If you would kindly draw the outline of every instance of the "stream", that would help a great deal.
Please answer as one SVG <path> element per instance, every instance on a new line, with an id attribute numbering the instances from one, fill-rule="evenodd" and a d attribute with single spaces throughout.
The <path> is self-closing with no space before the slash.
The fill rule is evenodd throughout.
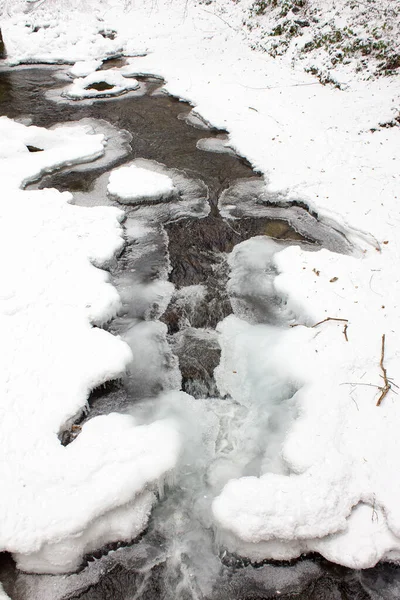
<path id="1" fill-rule="evenodd" d="M 50 173 L 28 187 L 35 189 L 50 187 L 73 192 L 75 204 L 82 206 L 115 205 L 125 210 L 124 233 L 126 244 L 120 256 L 108 267 L 123 304 L 119 316 L 103 326 L 112 333 L 121 336 L 131 347 L 134 359 L 126 377 L 95 389 L 88 400 L 89 410 L 59 434 L 62 444 L 71 444 L 81 424 L 99 414 L 129 411 L 143 424 L 164 415 L 174 415 L 184 424 L 184 452 L 174 480 L 162 490 L 146 531 L 130 544 L 112 544 L 85 558 L 79 572 L 65 576 L 35 575 L 19 572 L 9 553 L 0 553 L 0 580 L 12 600 L 257 600 L 272 598 L 308 600 L 375 600 L 400 598 L 400 568 L 387 563 L 360 572 L 335 565 L 316 555 L 284 563 L 269 561 L 255 565 L 224 550 L 217 541 L 211 518 L 211 502 L 229 478 L 260 473 L 260 444 L 270 434 L 272 463 L 286 433 L 291 414 L 282 411 L 272 433 L 260 409 L 237 404 L 229 397 L 220 397 L 214 374 L 221 355 L 216 326 L 232 313 L 250 322 L 287 326 L 284 302 L 271 289 L 257 289 L 257 271 L 251 271 L 235 286 L 229 284 L 232 252 L 239 243 L 255 240 L 274 249 L 296 243 L 314 251 L 323 247 L 344 254 L 352 248 L 341 231 L 316 219 L 301 202 L 267 197 L 263 180 L 243 158 L 224 146 L 228 133 L 210 127 L 193 112 L 190 105 L 164 93 L 162 80 L 154 77 L 139 77 L 140 89 L 115 98 L 70 102 L 56 100 L 66 83 L 63 67 L 28 66 L 0 71 L 0 114 L 26 123 L 48 128 L 58 124 L 85 120 L 95 131 L 106 135 L 108 142 L 105 158 Z M 152 202 L 121 205 L 106 194 L 109 174 L 116 167 L 132 163 L 170 176 L 179 194 L 167 202 Z M 178 389 L 190 394 L 179 405 L 170 393 Z M 272 263 L 266 271 L 272 282 L 275 272 Z M 287 390 L 289 400 L 295 390 Z M 110 61 L 107 67 L 120 65 Z"/>

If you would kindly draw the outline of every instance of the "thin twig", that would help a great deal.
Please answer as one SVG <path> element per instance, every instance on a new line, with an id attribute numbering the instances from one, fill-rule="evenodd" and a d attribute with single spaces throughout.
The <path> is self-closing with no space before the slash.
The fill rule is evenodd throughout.
<path id="1" fill-rule="evenodd" d="M 391 388 L 391 384 L 389 382 L 386 369 L 384 366 L 385 340 L 385 334 L 382 334 L 382 343 L 381 348 L 380 367 L 382 372 L 382 376 L 384 381 L 384 386 L 379 388 L 381 393 L 375 406 L 380 406 L 383 400 L 386 396 Z"/>
<path id="2" fill-rule="evenodd" d="M 323 320 L 313 325 L 312 328 L 314 328 L 328 321 L 337 321 L 341 322 L 348 323 L 348 319 L 338 318 L 328 317 Z"/>
<path id="3" fill-rule="evenodd" d="M 330 321 L 336 321 L 343 322 L 347 324 L 348 322 L 348 319 L 339 318 L 329 317 L 328 317 L 323 320 L 318 322 L 310 327 L 313 328 L 314 328 L 325 322 Z M 290 327 L 296 327 L 301 325 L 303 324 L 290 324 Z M 347 335 L 345 335 L 347 342 Z M 346 326 L 346 332 L 347 330 L 347 325 Z"/>
<path id="4" fill-rule="evenodd" d="M 345 382 L 339 385 L 366 386 L 373 387 L 380 391 L 380 395 L 376 403 L 376 406 L 380 406 L 383 400 L 391 389 L 396 395 L 396 393 L 393 387 L 399 389 L 392 379 L 387 376 L 387 371 L 384 365 L 385 349 L 385 334 L 382 334 L 381 351 L 380 361 L 379 365 L 382 372 L 381 376 L 385 385 L 381 386 L 369 383 L 357 382 Z"/>
<path id="5" fill-rule="evenodd" d="M 230 28 L 235 31 L 239 31 L 239 30 L 231 25 L 224 19 L 219 15 L 214 12 L 204 9 L 201 10 L 219 19 Z"/>
<path id="6" fill-rule="evenodd" d="M 348 342 L 348 338 L 347 333 L 348 325 L 346 322 L 343 329 L 343 333 L 346 341 Z"/>
<path id="7" fill-rule="evenodd" d="M 381 353 L 379 365 L 382 372 L 380 376 L 383 380 L 384 384 L 385 385 L 381 386 L 369 383 L 357 382 L 345 382 L 339 385 L 366 386 L 373 387 L 380 391 L 380 395 L 376 403 L 376 406 L 380 406 L 383 400 L 391 389 L 396 395 L 396 393 L 393 387 L 399 388 L 393 381 L 392 379 L 387 376 L 387 371 L 384 365 L 385 349 L 385 334 L 382 334 Z"/>
<path id="8" fill-rule="evenodd" d="M 354 386 L 359 385 L 364 386 L 373 387 L 380 390 L 381 388 L 380 386 L 373 384 L 369 383 L 355 382 L 344 382 L 339 385 L 350 385 Z"/>

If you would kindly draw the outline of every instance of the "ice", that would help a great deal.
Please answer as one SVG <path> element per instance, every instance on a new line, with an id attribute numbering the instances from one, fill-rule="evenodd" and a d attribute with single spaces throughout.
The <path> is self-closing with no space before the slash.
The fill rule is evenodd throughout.
<path id="1" fill-rule="evenodd" d="M 110 70 L 96 71 L 84 77 L 79 77 L 75 79 L 71 85 L 64 89 L 63 94 L 66 98 L 77 100 L 108 96 L 116 96 L 130 90 L 136 90 L 140 87 L 138 82 L 133 78 L 124 77 L 117 69 L 111 69 Z M 96 83 L 101 89 L 95 89 Z"/>
<path id="2" fill-rule="evenodd" d="M 220 325 L 222 356 L 216 377 L 221 393 L 229 393 L 238 401 L 250 407 L 261 406 L 268 423 L 260 445 L 260 462 L 252 477 L 233 476 L 212 506 L 217 523 L 221 528 L 220 541 L 232 551 L 259 560 L 266 556 L 276 559 L 291 559 L 303 552 L 318 551 L 328 559 L 358 568 L 373 566 L 383 556 L 397 557 L 399 552 L 398 513 L 394 503 L 394 486 L 389 489 L 381 484 L 391 467 L 375 469 L 378 460 L 384 464 L 376 445 L 386 421 L 384 414 L 376 413 L 375 402 L 363 404 L 355 385 L 349 397 L 345 380 L 348 364 L 355 365 L 354 349 L 345 339 L 341 322 L 328 322 L 318 330 L 297 327 L 292 329 L 270 331 L 261 325 L 249 325 L 230 318 Z M 324 352 L 328 346 L 332 352 L 329 366 L 324 361 Z M 299 252 L 298 248 L 275 255 L 287 254 L 292 256 Z M 363 433 L 360 437 L 354 435 L 354 430 L 361 425 Z M 286 280 L 291 289 L 298 289 L 295 282 Z M 391 452 L 396 452 L 397 442 L 393 439 Z M 319 384 L 315 383 L 315 367 L 319 375 Z M 269 368 L 275 374 L 269 381 Z M 372 417 L 375 425 L 366 425 Z M 290 384 L 294 393 L 290 401 Z M 397 412 L 397 408 L 392 404 L 390 409 Z M 325 387 L 329 377 L 330 388 Z M 318 432 L 314 439 L 311 432 Z"/>
<path id="3" fill-rule="evenodd" d="M 3 189 L 9 188 L 16 189 L 22 187 L 38 178 L 43 174 L 64 166 L 79 163 L 92 161 L 104 154 L 104 138 L 102 134 L 88 135 L 87 125 L 78 125 L 74 127 L 61 127 L 59 132 L 57 128 L 50 130 L 16 123 L 6 117 L 0 117 L 0 171 Z M 27 145 L 38 147 L 42 152 L 29 153 Z"/>
<path id="4" fill-rule="evenodd" d="M 112 196 L 116 196 L 121 203 L 128 204 L 134 204 L 148 201 L 155 202 L 169 199 L 174 193 L 175 189 L 172 180 L 168 176 L 132 165 L 128 167 L 122 167 L 113 171 L 109 177 L 108 191 Z"/>
<path id="5" fill-rule="evenodd" d="M 276 322 L 287 323 L 294 319 L 296 313 L 287 309 L 285 299 L 275 290 L 275 279 L 277 272 L 272 258 L 283 246 L 265 236 L 259 236 L 236 245 L 228 259 L 230 270 L 228 289 L 233 310 L 239 316 L 251 322 L 278 323 Z"/>
<path id="6" fill-rule="evenodd" d="M 129 190 L 127 194 L 132 194 L 132 198 L 124 200 L 119 195 L 111 193 L 108 184 L 109 200 L 115 199 L 124 204 L 125 212 L 137 221 L 145 222 L 153 226 L 191 216 L 199 217 L 209 215 L 210 209 L 208 201 L 208 189 L 202 180 L 189 177 L 185 172 L 177 169 L 169 169 L 164 165 L 152 160 L 138 158 L 111 173 L 111 177 L 114 173 L 118 177 L 118 171 L 124 169 L 121 184 Z M 133 184 L 138 173 L 141 179 L 143 175 L 152 193 L 156 193 L 156 187 L 160 193 L 154 196 L 134 196 L 135 192 Z M 134 177 L 131 182 L 131 172 Z"/>
<path id="7" fill-rule="evenodd" d="M 224 136 L 223 138 L 207 138 L 201 139 L 196 143 L 196 147 L 200 150 L 210 152 L 229 154 L 229 155 L 236 156 L 235 151 L 230 147 L 228 138 Z"/>
<path id="8" fill-rule="evenodd" d="M 179 120 L 184 120 L 188 124 L 197 129 L 208 130 L 212 129 L 212 126 L 204 121 L 201 116 L 192 109 L 191 111 L 181 113 L 177 116 Z"/>
<path id="9" fill-rule="evenodd" d="M 80 566 L 83 556 L 114 541 L 129 542 L 140 534 L 142 530 L 146 527 L 151 510 L 156 501 L 155 493 L 145 492 L 135 499 L 135 501 L 104 514 L 91 525 L 90 523 L 82 532 L 65 538 L 61 541 L 48 544 L 40 551 L 25 555 L 15 553 L 14 558 L 18 566 L 22 571 L 37 573 L 63 573 L 77 570 Z"/>
<path id="10" fill-rule="evenodd" d="M 132 321 L 127 331 L 122 336 L 131 348 L 133 358 L 128 368 L 129 381 L 126 383 L 133 396 L 146 397 L 151 397 L 158 394 L 162 390 L 180 389 L 181 377 L 176 357 L 172 353 L 166 340 L 167 326 L 157 321 Z"/>
<path id="11" fill-rule="evenodd" d="M 147 236 L 152 230 L 152 228 L 144 223 L 139 221 L 136 219 L 127 219 L 125 223 L 125 233 L 128 240 L 133 241 L 138 241 Z"/>
<path id="12" fill-rule="evenodd" d="M 250 438 L 249 445 L 259 446 L 260 461 L 259 474 L 268 465 L 269 454 L 276 457 L 277 464 L 281 463 L 280 472 L 287 469 L 280 451 L 276 446 L 280 442 L 281 447 L 297 410 L 295 394 L 303 382 L 300 373 L 290 373 L 290 365 L 285 366 L 289 373 L 285 374 L 282 368 L 276 369 L 285 353 L 283 342 L 285 337 L 281 330 L 267 325 L 251 325 L 235 316 L 229 316 L 218 327 L 222 352 L 220 363 L 215 372 L 216 381 L 221 395 L 230 395 L 234 401 L 248 409 L 253 415 L 255 429 Z M 274 448 L 272 453 L 268 446 L 272 440 Z M 293 332 L 289 331 L 287 337 Z"/>
<path id="13" fill-rule="evenodd" d="M 131 350 L 124 342 L 99 327 L 116 315 L 121 306 L 121 301 L 107 274 L 99 268 L 113 259 L 123 246 L 120 222 L 124 214 L 116 208 L 84 208 L 70 205 L 71 195 L 54 190 L 24 191 L 17 188 L 42 172 L 70 162 L 79 162 L 103 154 L 103 136 L 94 134 L 84 125 L 51 130 L 23 126 L 3 117 L 0 122 L 3 132 L 14 140 L 7 152 L 4 144 L 0 167 L 3 179 L 3 198 L 0 224 L 3 261 L 1 307 L 3 369 L 2 374 L 2 420 L 3 460 L 0 465 L 1 478 L 7 493 L 1 496 L 0 548 L 13 553 L 21 569 L 45 572 L 64 572 L 78 567 L 84 553 L 109 542 L 136 536 L 146 524 L 155 497 L 151 492 L 174 467 L 179 451 L 178 431 L 170 420 L 140 426 L 128 415 L 112 414 L 87 421 L 77 439 L 64 448 L 57 437 L 62 428 L 85 408 L 90 391 L 104 382 L 123 376 L 132 358 Z M 29 153 L 25 147 L 29 143 L 44 147 L 43 152 Z M 18 226 L 18 246 L 14 245 L 16 222 Z"/>
<path id="14" fill-rule="evenodd" d="M 118 129 L 106 121 L 101 119 L 85 118 L 77 122 L 72 122 L 60 124 L 53 128 L 60 132 L 64 129 L 68 132 L 69 129 L 80 128 L 85 132 L 91 135 L 103 135 L 104 154 L 92 162 L 82 163 L 74 165 L 70 168 L 75 172 L 88 171 L 92 169 L 103 169 L 114 164 L 129 154 L 131 150 L 130 142 L 132 141 L 132 136 L 125 130 Z"/>
<path id="15" fill-rule="evenodd" d="M 134 319 L 143 319 L 147 320 L 159 318 L 165 312 L 174 291 L 174 286 L 170 282 L 159 279 L 148 283 L 142 283 L 142 277 L 134 274 L 121 276 L 116 282 L 118 291 L 123 304 L 123 313 Z"/>
<path id="16" fill-rule="evenodd" d="M 236 180 L 226 191 L 225 189 L 219 198 L 218 204 L 221 215 L 231 220 L 245 217 L 279 219 L 288 222 L 292 228 L 307 240 L 313 240 L 334 252 L 345 253 L 358 253 L 358 245 L 370 244 L 372 240 L 368 235 L 357 233 L 347 224 L 341 224 L 326 215 L 322 215 L 314 208 L 307 208 L 304 203 L 295 198 L 291 198 L 287 190 L 279 193 L 271 192 L 263 179 L 248 179 Z"/>

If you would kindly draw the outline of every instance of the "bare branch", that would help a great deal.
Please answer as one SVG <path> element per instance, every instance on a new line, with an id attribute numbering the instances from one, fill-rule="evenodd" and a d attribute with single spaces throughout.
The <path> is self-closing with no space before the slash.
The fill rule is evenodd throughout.
<path id="1" fill-rule="evenodd" d="M 346 341 L 348 341 L 347 336 L 347 327 L 348 319 L 340 318 L 328 317 L 324 319 L 311 326 L 311 328 L 314 328 L 326 322 L 331 321 L 335 321 L 342 322 L 346 323 L 344 332 L 345 334 Z M 303 324 L 291 324 L 290 327 L 296 327 L 301 325 Z"/>
<path id="2" fill-rule="evenodd" d="M 338 318 L 330 317 L 328 317 L 323 320 L 313 325 L 312 328 L 314 328 L 326 322 L 331 321 L 337 321 L 341 322 L 348 323 L 348 319 Z"/>
<path id="3" fill-rule="evenodd" d="M 381 392 L 381 393 L 375 406 L 380 406 L 383 400 L 386 396 L 391 388 L 391 384 L 389 382 L 386 369 L 384 365 L 385 343 L 385 334 L 382 334 L 382 342 L 381 349 L 380 366 L 382 373 L 382 377 L 384 382 L 384 386 L 378 388 Z"/>

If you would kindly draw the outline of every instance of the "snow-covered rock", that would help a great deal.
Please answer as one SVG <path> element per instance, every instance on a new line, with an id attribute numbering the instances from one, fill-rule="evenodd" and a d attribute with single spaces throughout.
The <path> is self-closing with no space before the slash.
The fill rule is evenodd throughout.
<path id="1" fill-rule="evenodd" d="M 175 189 L 172 179 L 166 175 L 161 173 L 151 171 L 147 169 L 132 165 L 128 167 L 121 167 L 113 171 L 110 175 L 108 186 L 108 193 L 113 196 L 117 197 L 119 201 L 124 204 L 135 204 L 145 202 L 153 202 L 167 200 L 174 194 Z"/>

